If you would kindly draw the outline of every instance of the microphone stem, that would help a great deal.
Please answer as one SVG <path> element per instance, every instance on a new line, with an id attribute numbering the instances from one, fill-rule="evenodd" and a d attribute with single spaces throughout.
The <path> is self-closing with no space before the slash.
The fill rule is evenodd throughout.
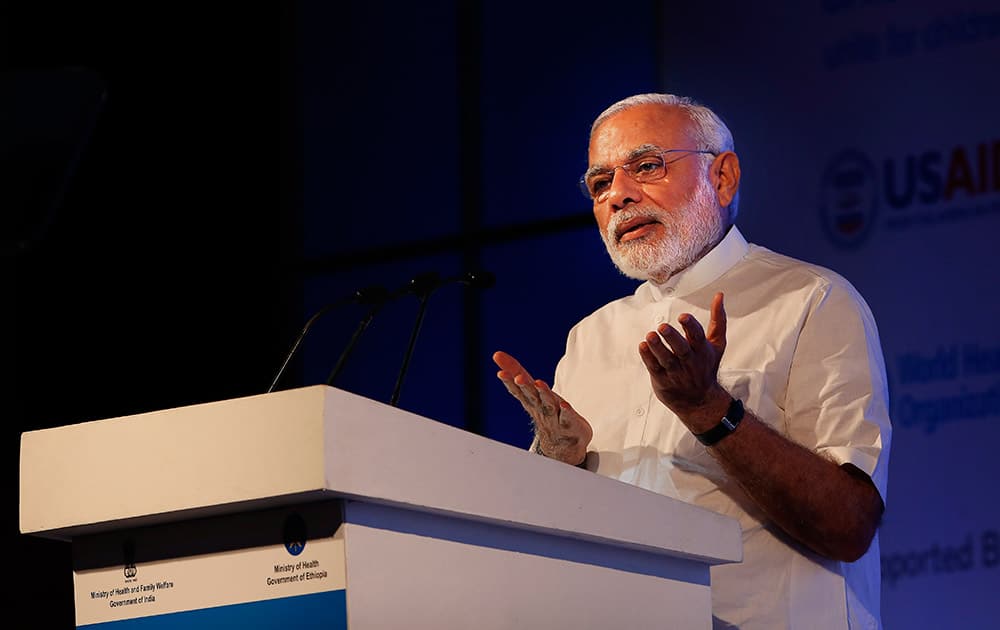
<path id="1" fill-rule="evenodd" d="M 415 324 L 412 330 L 408 346 L 389 404 L 392 406 L 397 406 L 398 401 L 402 385 L 415 344 L 420 329 L 422 324 L 428 301 L 429 293 L 421 296 L 419 309 Z"/>
<path id="2" fill-rule="evenodd" d="M 277 385 L 287 368 L 291 360 L 296 353 L 299 346 L 314 323 L 323 315 L 331 309 L 341 304 L 339 303 L 333 303 L 326 306 L 314 314 L 308 321 L 299 334 L 286 356 L 282 365 L 278 371 L 266 393 L 269 393 L 273 391 Z"/>
<path id="3" fill-rule="evenodd" d="M 379 309 L 379 304 L 368 312 L 364 318 L 360 321 L 348 343 L 328 377 L 326 384 L 331 387 L 342 370 L 362 333 L 365 331 Z"/>

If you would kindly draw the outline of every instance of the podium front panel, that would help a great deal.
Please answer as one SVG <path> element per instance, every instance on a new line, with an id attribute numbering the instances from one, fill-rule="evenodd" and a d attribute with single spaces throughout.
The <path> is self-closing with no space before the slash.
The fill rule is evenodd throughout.
<path id="1" fill-rule="evenodd" d="M 605 630 L 609 628 L 669 628 L 673 630 L 709 630 L 712 626 L 710 576 L 708 564 L 538 532 L 531 532 L 363 502 L 346 501 L 344 530 L 347 543 L 347 597 L 350 630 L 378 630 L 412 628 L 443 630 L 483 630 L 538 629 Z"/>

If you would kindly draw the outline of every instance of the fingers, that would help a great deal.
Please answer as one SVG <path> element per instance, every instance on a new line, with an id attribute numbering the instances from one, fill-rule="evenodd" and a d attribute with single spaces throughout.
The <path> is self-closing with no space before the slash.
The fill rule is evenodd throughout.
<path id="1" fill-rule="evenodd" d="M 521 387 L 515 384 L 514 379 L 507 372 L 501 371 L 496 374 L 502 382 L 509 393 L 525 405 L 529 404 L 529 401 L 525 400 Z"/>
<path id="2" fill-rule="evenodd" d="M 522 374 L 517 375 L 516 377 L 505 371 L 502 370 L 497 373 L 497 377 L 501 380 L 508 392 L 513 396 L 520 401 L 526 410 L 533 415 L 533 410 L 539 406 L 539 397 L 533 382 L 526 380 Z"/>
<path id="3" fill-rule="evenodd" d="M 524 367 L 512 356 L 502 351 L 498 351 L 493 354 L 493 360 L 501 370 L 510 374 L 512 378 L 515 378 L 522 373 L 527 381 L 532 381 L 534 380 Z"/>
<path id="4" fill-rule="evenodd" d="M 720 292 L 714 296 L 711 306 L 709 326 L 707 334 L 699 321 L 689 313 L 683 313 L 677 318 L 684 332 L 683 336 L 669 324 L 661 324 L 656 330 L 676 359 L 685 359 L 692 351 L 699 352 L 706 342 L 712 344 L 721 354 L 726 344 L 727 319 L 724 307 L 724 295 Z M 664 353 L 665 349 L 653 333 L 649 333 L 646 338 L 651 350 L 665 365 L 669 365 L 669 358 Z"/>
<path id="5" fill-rule="evenodd" d="M 685 332 L 687 344 L 692 349 L 696 350 L 704 345 L 706 339 L 704 330 L 696 318 L 687 313 L 683 313 L 678 319 Z"/>
<path id="6" fill-rule="evenodd" d="M 539 394 L 544 406 L 552 406 L 555 410 L 555 416 L 546 418 L 536 427 L 543 438 L 547 432 L 556 445 L 571 446 L 580 445 L 584 448 L 589 444 L 593 436 L 593 430 L 589 423 L 565 400 L 549 388 L 547 384 L 542 381 L 538 381 Z M 578 455 L 574 455 L 568 459 L 579 459 Z"/>
<path id="7" fill-rule="evenodd" d="M 712 303 L 710 321 L 708 329 L 707 339 L 712 345 L 716 347 L 720 354 L 723 352 L 726 346 L 727 322 L 727 317 L 724 306 L 724 294 L 720 292 L 715 295 Z"/>
<path id="8" fill-rule="evenodd" d="M 656 374 L 664 370 L 664 368 L 660 361 L 652 351 L 648 341 L 644 341 L 639 343 L 639 354 L 645 366 L 650 373 Z"/>
<path id="9" fill-rule="evenodd" d="M 496 351 L 492 357 L 497 366 L 501 368 L 497 375 L 499 379 L 503 381 L 505 385 L 511 393 L 517 395 L 512 389 L 512 387 L 519 387 L 534 380 L 524 367 L 512 356 L 502 351 Z"/>
<path id="10" fill-rule="evenodd" d="M 520 392 L 519 399 L 526 403 L 530 407 L 529 411 L 534 410 L 541 412 L 542 403 L 538 387 L 536 382 L 530 381 L 520 382 L 515 377 L 515 384 Z M 550 410 L 549 415 L 553 415 L 554 410 Z"/>
<path id="11" fill-rule="evenodd" d="M 533 379 L 520 363 L 510 355 L 502 351 L 494 352 L 493 360 L 501 369 L 497 374 L 509 393 L 519 401 L 535 423 L 553 426 L 557 423 L 559 412 L 559 397 L 549 389 L 544 381 Z"/>
<path id="12" fill-rule="evenodd" d="M 659 326 L 655 332 L 647 333 L 645 338 L 650 350 L 660 361 L 665 368 L 674 365 L 677 360 L 686 358 L 692 351 L 692 345 L 675 328 L 665 323 Z"/>
<path id="13" fill-rule="evenodd" d="M 568 404 L 560 397 L 552 391 L 544 381 L 538 380 L 536 383 L 536 390 L 539 397 L 540 406 L 540 410 L 543 420 L 552 423 L 557 424 L 560 428 L 564 429 L 569 426 L 569 418 L 563 414 L 564 409 L 568 408 Z"/>
<path id="14" fill-rule="evenodd" d="M 714 297 L 711 309 L 710 332 L 707 336 L 700 322 L 690 313 L 683 313 L 677 318 L 683 332 L 664 322 L 653 332 L 647 333 L 639 348 L 640 356 L 648 370 L 653 374 L 680 369 L 695 369 L 700 362 L 714 354 L 721 355 L 725 345 L 725 334 L 726 322 L 721 292 Z M 718 352 L 709 351 L 706 355 L 707 344 L 711 344 Z"/>

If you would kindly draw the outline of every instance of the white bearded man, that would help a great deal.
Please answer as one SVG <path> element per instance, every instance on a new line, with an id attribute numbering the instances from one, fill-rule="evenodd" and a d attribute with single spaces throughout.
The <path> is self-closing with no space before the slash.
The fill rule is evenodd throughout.
<path id="1" fill-rule="evenodd" d="M 713 623 L 715 628 L 807 629 L 880 628 L 880 569 L 877 530 L 884 511 L 891 430 L 884 362 L 875 321 L 866 302 L 848 281 L 831 270 L 787 257 L 746 241 L 735 224 L 741 171 L 730 131 L 714 112 L 686 97 L 644 93 L 615 103 L 596 118 L 589 134 L 589 168 L 580 180 L 613 263 L 627 276 L 643 281 L 634 294 L 609 303 L 585 318 L 571 330 L 551 388 L 503 351 L 494 354 L 499 379 L 530 415 L 536 432 L 531 449 L 543 455 L 704 507 L 737 519 L 743 530 L 744 561 L 711 568 Z"/>

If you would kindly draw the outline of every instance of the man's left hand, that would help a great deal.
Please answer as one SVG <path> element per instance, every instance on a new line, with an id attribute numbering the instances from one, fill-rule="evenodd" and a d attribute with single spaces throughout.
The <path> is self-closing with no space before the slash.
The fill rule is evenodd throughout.
<path id="1" fill-rule="evenodd" d="M 661 324 L 656 331 L 650 331 L 639 345 L 639 353 L 650 375 L 653 390 L 659 400 L 674 412 L 694 432 L 706 430 L 718 420 L 717 408 L 726 409 L 730 398 L 718 383 L 717 373 L 726 345 L 726 317 L 722 293 L 717 293 L 712 302 L 707 335 L 695 316 L 688 313 L 681 314 L 678 320 L 684 331 L 684 335 L 667 323 Z"/>

